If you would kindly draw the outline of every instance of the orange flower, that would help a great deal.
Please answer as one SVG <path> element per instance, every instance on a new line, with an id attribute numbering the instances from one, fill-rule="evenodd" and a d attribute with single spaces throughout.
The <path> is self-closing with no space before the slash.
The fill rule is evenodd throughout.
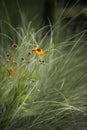
<path id="1" fill-rule="evenodd" d="M 16 76 L 16 72 L 13 70 L 9 68 L 7 70 L 10 75 L 15 76 Z"/>
<path id="2" fill-rule="evenodd" d="M 43 55 L 44 53 L 43 49 L 33 48 L 32 47 L 32 51 L 33 51 L 38 55 Z"/>

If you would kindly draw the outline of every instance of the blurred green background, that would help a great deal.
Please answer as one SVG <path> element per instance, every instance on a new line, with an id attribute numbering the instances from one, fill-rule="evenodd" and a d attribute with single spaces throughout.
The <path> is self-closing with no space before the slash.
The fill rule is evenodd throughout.
<path id="1" fill-rule="evenodd" d="M 40 25 L 41 21 L 41 16 L 43 12 L 43 7 L 44 9 L 43 5 L 46 0 L 0 0 L 0 20 L 5 19 L 3 20 L 9 21 L 12 25 L 16 27 L 20 25 L 21 25 L 21 22 L 23 19 L 26 23 L 26 24 L 30 21 L 32 21 L 33 25 L 37 26 Z M 64 13 L 68 14 L 66 15 L 72 17 L 77 14 L 81 11 L 85 9 L 85 11 L 83 11 L 86 16 L 87 12 L 87 0 L 76 0 L 72 1 L 70 0 L 69 4 L 68 1 L 69 0 L 55 0 L 55 8 L 56 20 L 59 16 L 57 15 L 60 13 L 58 13 L 61 7 L 61 12 L 63 11 L 64 7 L 65 5 L 66 7 L 66 11 L 65 9 Z M 21 13 L 23 17 L 21 21 L 21 15 Z M 67 8 L 67 2 L 69 6 Z"/>
<path id="2" fill-rule="evenodd" d="M 23 20 L 25 20 L 26 24 L 28 23 L 26 22 L 32 21 L 34 25 L 37 25 L 37 22 L 39 25 L 39 22 L 38 22 L 40 19 L 40 14 L 42 7 L 41 8 L 42 3 L 41 0 L 17 0 L 19 1 L 15 0 L 0 0 L 0 20 L 4 20 L 9 21 L 12 25 L 16 27 L 20 25 L 22 21 Z M 23 18 L 23 19 L 21 19 L 21 14 Z"/>
<path id="3" fill-rule="evenodd" d="M 27 28 L 30 21 L 32 26 L 32 27 L 36 29 L 39 29 L 43 26 L 41 26 L 43 18 L 43 14 L 45 6 L 44 5 L 46 4 L 44 4 L 47 0 L 4 0 L 0 0 L 0 32 L 5 33 L 10 36 L 13 37 L 14 40 L 17 41 L 15 34 L 11 31 L 13 30 L 8 28 L 10 27 L 6 25 L 9 24 L 10 24 L 15 28 L 23 27 Z M 62 27 L 58 27 L 56 35 L 57 35 L 56 37 L 64 40 L 64 38 L 60 38 L 65 36 L 63 35 L 67 35 L 68 37 L 72 35 L 73 34 L 81 32 L 82 30 L 86 30 L 87 28 L 87 0 L 54 0 L 55 1 L 54 4 L 54 6 L 50 4 L 51 8 L 52 11 L 54 7 L 54 24 L 57 22 L 59 23 L 55 25 L 61 24 L 59 22 L 60 22 L 65 26 L 63 32 L 62 36 L 58 36 L 58 32 L 61 32 L 63 25 Z M 3 36 L 0 40 L 0 46 L 3 42 Z M 49 1 L 53 1 L 53 0 L 48 0 Z M 62 20 L 63 22 L 60 21 Z M 56 27 L 57 29 L 57 26 Z"/>

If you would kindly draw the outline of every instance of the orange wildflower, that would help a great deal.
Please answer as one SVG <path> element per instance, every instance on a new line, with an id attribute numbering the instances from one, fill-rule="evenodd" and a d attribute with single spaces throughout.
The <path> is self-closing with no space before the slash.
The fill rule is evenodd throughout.
<path id="1" fill-rule="evenodd" d="M 7 70 L 10 75 L 15 76 L 16 76 L 16 72 L 13 70 L 9 68 Z"/>
<path id="2" fill-rule="evenodd" d="M 38 55 L 43 55 L 44 53 L 43 49 L 33 48 L 32 47 L 32 51 L 33 51 Z"/>

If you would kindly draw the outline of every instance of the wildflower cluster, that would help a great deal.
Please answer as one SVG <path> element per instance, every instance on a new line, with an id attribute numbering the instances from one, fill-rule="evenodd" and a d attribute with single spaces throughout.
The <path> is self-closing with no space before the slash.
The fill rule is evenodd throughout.
<path id="1" fill-rule="evenodd" d="M 8 53 L 7 56 L 8 61 L 10 61 L 10 66 L 12 66 L 7 68 L 7 72 L 12 76 L 16 76 L 17 72 L 16 71 L 16 67 L 19 67 L 19 64 L 16 59 L 15 56 L 11 55 Z M 39 56 L 45 55 L 44 54 L 44 50 L 43 49 L 35 48 L 30 49 L 32 50 L 32 52 L 28 52 L 27 54 L 28 56 L 32 56 L 33 51 L 34 53 L 35 54 Z M 20 46 L 19 48 L 18 44 L 15 43 L 13 44 L 12 45 L 13 50 L 19 51 Z M 30 62 L 25 60 L 25 57 L 20 57 L 20 61 L 23 62 L 28 63 L 29 65 Z M 41 64 L 45 64 L 45 61 L 44 60 L 40 58 L 39 61 Z"/>

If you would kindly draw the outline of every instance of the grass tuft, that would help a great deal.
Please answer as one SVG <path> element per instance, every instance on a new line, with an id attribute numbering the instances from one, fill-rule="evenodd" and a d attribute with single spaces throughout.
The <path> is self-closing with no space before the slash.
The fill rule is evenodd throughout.
<path id="1" fill-rule="evenodd" d="M 68 39 L 63 42 L 60 42 L 55 44 L 53 40 L 53 36 L 51 36 L 50 40 L 45 37 L 41 39 L 40 31 L 35 32 L 34 28 L 30 28 L 30 23 L 26 29 L 27 30 L 23 30 L 23 28 L 15 29 L 10 25 L 9 28 L 11 28 L 14 33 L 16 33 L 16 37 L 15 39 L 7 34 L 0 33 L 4 36 L 2 42 L 1 50 L 4 50 L 4 52 L 0 54 L 0 89 L 0 128 L 3 130 L 7 129 L 12 130 L 45 130 L 43 129 L 50 130 L 86 130 L 87 126 L 87 109 L 87 103 L 86 99 L 87 95 L 87 63 L 84 52 L 84 47 L 81 45 L 79 45 L 82 39 L 82 35 L 78 37 L 73 40 Z M 32 48 L 34 48 L 37 50 L 32 51 Z M 5 50 L 4 47 L 6 42 L 6 46 Z M 44 51 L 44 53 L 40 52 Z M 5 39 L 5 44 L 4 42 Z"/>

